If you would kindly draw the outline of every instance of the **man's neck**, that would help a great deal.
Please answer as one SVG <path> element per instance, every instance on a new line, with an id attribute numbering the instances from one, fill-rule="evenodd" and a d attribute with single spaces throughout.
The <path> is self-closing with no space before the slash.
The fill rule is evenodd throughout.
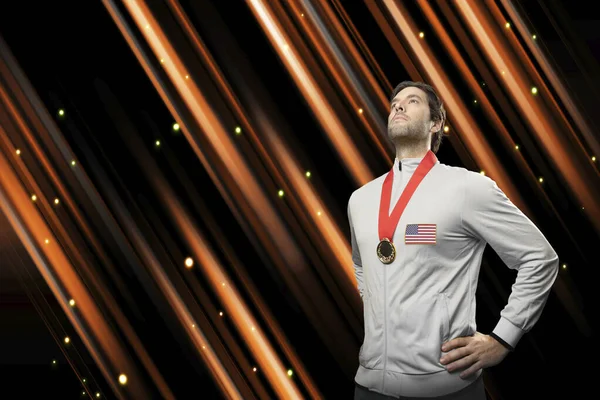
<path id="1" fill-rule="evenodd" d="M 427 153 L 430 149 L 430 145 L 421 145 L 416 143 L 409 145 L 406 144 L 396 145 L 396 158 L 401 161 L 406 158 L 423 158 Z"/>

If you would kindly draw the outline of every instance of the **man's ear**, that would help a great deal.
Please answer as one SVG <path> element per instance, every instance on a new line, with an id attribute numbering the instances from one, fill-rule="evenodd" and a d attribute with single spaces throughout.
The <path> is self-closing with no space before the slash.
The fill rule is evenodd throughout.
<path id="1" fill-rule="evenodd" d="M 441 128 L 442 123 L 441 119 L 440 121 L 435 121 L 437 122 L 431 121 L 431 124 L 430 133 L 434 133 L 439 131 L 442 127 Z"/>

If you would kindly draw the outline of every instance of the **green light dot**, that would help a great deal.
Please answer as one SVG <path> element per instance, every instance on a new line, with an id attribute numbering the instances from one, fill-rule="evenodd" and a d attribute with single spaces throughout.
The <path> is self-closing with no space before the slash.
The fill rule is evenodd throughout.
<path id="1" fill-rule="evenodd" d="M 158 139 L 155 143 L 157 147 L 160 146 L 160 142 Z"/>
<path id="2" fill-rule="evenodd" d="M 284 196 L 284 192 L 283 190 L 279 190 L 278 195 L 280 196 L 278 197 L 282 197 Z"/>
<path id="3" fill-rule="evenodd" d="M 178 131 L 180 128 L 179 124 L 178 123 L 174 123 L 173 125 L 173 129 L 174 131 Z"/>
<path id="4" fill-rule="evenodd" d="M 536 93 L 537 95 L 538 89 L 536 87 L 532 87 L 531 89 L 531 93 L 535 95 Z"/>
<path id="5" fill-rule="evenodd" d="M 311 176 L 311 172 L 309 171 L 307 171 L 305 175 L 306 175 L 307 178 L 310 178 Z"/>
<path id="6" fill-rule="evenodd" d="M 293 374 L 293 372 L 290 368 L 287 372 L 288 376 L 292 376 Z"/>
<path id="7" fill-rule="evenodd" d="M 235 133 L 239 135 L 240 133 L 241 135 L 241 126 L 240 128 L 239 126 L 235 128 Z"/>
<path id="8" fill-rule="evenodd" d="M 63 109 L 59 109 L 58 113 L 59 115 L 60 116 L 64 116 L 65 112 Z"/>

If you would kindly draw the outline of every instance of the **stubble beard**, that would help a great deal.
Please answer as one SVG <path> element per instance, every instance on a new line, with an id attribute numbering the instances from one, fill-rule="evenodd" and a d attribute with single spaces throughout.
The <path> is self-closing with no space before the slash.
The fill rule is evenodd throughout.
<path id="1" fill-rule="evenodd" d="M 388 136 L 392 142 L 397 146 L 408 146 L 413 147 L 421 145 L 426 141 L 428 137 L 426 132 L 427 130 L 427 125 L 411 121 L 405 121 L 405 123 L 398 123 L 397 121 L 393 121 L 388 127 Z"/>

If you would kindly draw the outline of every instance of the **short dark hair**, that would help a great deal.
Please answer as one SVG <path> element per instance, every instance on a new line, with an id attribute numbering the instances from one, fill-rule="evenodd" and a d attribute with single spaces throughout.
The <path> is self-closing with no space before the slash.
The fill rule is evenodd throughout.
<path id="1" fill-rule="evenodd" d="M 442 121 L 439 131 L 433 133 L 431 140 L 431 148 L 432 152 L 437 153 L 441 144 L 444 133 L 443 130 L 446 118 L 446 112 L 443 103 L 432 86 L 423 82 L 407 81 L 402 82 L 396 86 L 390 98 L 390 104 L 399 92 L 405 88 L 410 87 L 416 87 L 422 90 L 427 94 L 430 111 L 430 119 L 435 122 Z"/>

